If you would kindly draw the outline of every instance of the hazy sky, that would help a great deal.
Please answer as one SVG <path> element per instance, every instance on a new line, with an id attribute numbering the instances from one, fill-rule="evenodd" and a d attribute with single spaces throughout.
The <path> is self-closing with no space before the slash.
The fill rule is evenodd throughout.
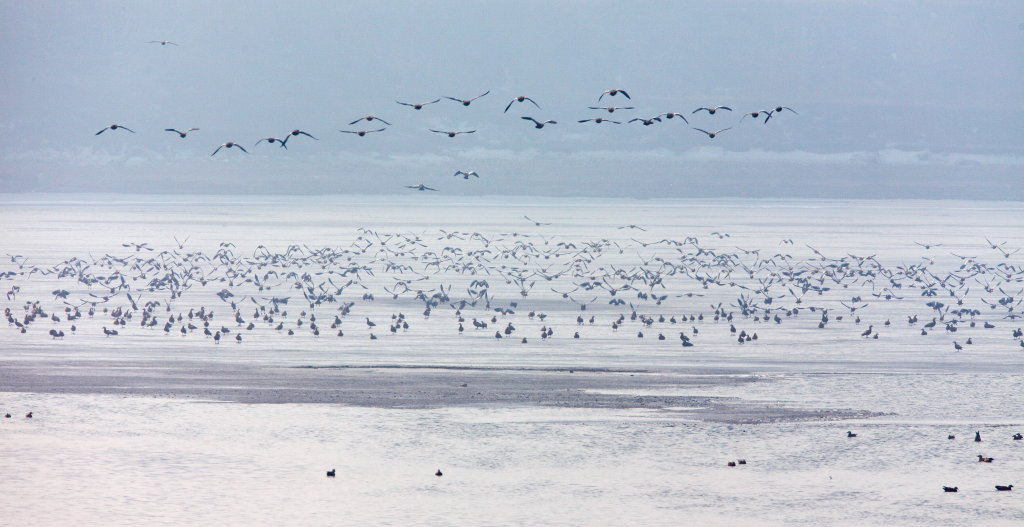
<path id="1" fill-rule="evenodd" d="M 1024 2 L 860 1 L 699 2 L 465 1 L 275 1 L 0 1 L 0 126 L 6 139 L 0 146 L 0 192 L 32 190 L 217 193 L 391 193 L 420 182 L 453 194 L 514 194 L 669 196 L 824 196 L 1024 199 Z M 711 130 L 733 127 L 711 140 L 676 118 L 646 127 L 626 120 L 681 111 L 693 126 Z M 395 103 L 430 101 L 443 96 L 469 98 L 491 90 L 467 108 L 447 99 L 418 111 Z M 347 124 L 370 113 L 393 123 L 385 132 L 359 137 L 338 131 L 376 129 L 379 122 Z M 266 136 L 282 137 L 297 127 L 321 139 L 291 138 L 288 150 L 255 141 Z M 740 115 L 778 105 L 795 108 L 764 123 Z M 517 102 L 506 114 L 503 107 L 517 95 L 528 95 L 543 108 Z M 241 143 L 250 155 L 233 149 L 210 155 L 225 140 Z M 704 105 L 728 105 L 735 112 L 689 113 Z M 456 169 L 479 171 L 481 179 L 467 181 L 450 176 Z M 520 116 L 559 121 L 539 131 Z M 201 128 L 183 140 L 163 128 Z M 452 139 L 429 130 L 478 130 Z M 635 106 L 612 113 L 587 109 L 599 105 Z M 633 99 L 614 96 L 597 97 L 610 88 L 625 89 Z M 625 124 L 576 122 L 591 117 L 609 117 Z M 138 132 L 115 130 L 93 135 L 114 122 Z M 169 39 L 180 46 L 146 43 Z"/>

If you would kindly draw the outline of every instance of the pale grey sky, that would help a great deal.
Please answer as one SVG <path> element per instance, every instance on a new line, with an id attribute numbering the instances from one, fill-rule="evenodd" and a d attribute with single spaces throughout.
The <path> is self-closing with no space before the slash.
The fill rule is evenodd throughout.
<path id="1" fill-rule="evenodd" d="M 642 197 L 731 196 L 825 196 L 1024 199 L 1024 52 L 1024 2 L 862 1 L 697 2 L 525 1 L 516 2 L 328 1 L 266 2 L 0 1 L 0 128 L 8 139 L 0 145 L 0 192 L 33 190 L 218 193 L 393 193 L 420 182 L 453 194 L 625 195 Z M 675 118 L 646 127 L 627 119 L 681 111 L 695 128 L 730 129 L 711 140 Z M 256 140 L 302 128 L 321 140 L 294 137 L 286 150 Z M 392 122 L 385 132 L 359 137 L 337 131 L 377 129 L 378 123 L 347 124 L 369 113 Z M 446 99 L 417 111 L 395 101 L 422 102 L 445 96 L 467 98 L 491 91 L 467 108 Z M 740 115 L 778 105 L 795 108 L 764 123 Z M 696 107 L 722 104 L 736 111 L 691 115 Z M 504 106 L 517 95 L 530 96 L 542 109 L 518 102 L 505 114 Z M 225 140 L 243 144 L 249 156 L 234 149 L 210 155 Z M 483 177 L 468 181 L 450 177 L 457 170 L 477 170 Z M 521 116 L 559 121 L 538 131 Z M 624 88 L 633 99 L 606 96 L 597 104 L 603 90 Z M 622 120 L 623 125 L 576 122 L 593 116 Z M 163 128 L 201 128 L 183 140 Z M 452 139 L 429 130 L 478 130 Z M 137 131 L 110 130 L 96 137 L 95 132 L 115 122 Z M 610 114 L 587 106 L 635 106 Z M 149 44 L 150 40 L 171 40 L 180 46 Z"/>

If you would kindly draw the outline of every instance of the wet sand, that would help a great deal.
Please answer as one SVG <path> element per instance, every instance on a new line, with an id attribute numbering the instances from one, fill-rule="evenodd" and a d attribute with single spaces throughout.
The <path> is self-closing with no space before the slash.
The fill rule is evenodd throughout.
<path id="1" fill-rule="evenodd" d="M 652 372 L 647 370 L 522 368 L 516 369 L 436 366 L 312 366 L 278 367 L 225 363 L 126 360 L 120 361 L 47 362 L 15 361 L 0 362 L 0 384 L 9 392 L 77 394 L 113 394 L 205 400 L 254 404 L 323 403 L 366 407 L 420 409 L 454 407 L 529 406 L 542 407 L 664 410 L 666 417 L 712 422 L 745 423 L 845 419 L 881 415 L 864 409 L 798 409 L 779 404 L 746 401 L 733 397 L 715 397 L 702 395 L 709 387 L 771 381 L 739 371 Z M 686 391 L 693 395 L 656 395 L 657 391 L 672 392 Z"/>

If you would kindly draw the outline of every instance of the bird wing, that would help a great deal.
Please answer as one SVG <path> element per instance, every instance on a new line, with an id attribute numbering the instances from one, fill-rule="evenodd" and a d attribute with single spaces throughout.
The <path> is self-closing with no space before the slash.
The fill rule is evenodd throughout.
<path id="1" fill-rule="evenodd" d="M 529 101 L 532 103 L 539 109 L 541 109 L 539 105 L 535 101 L 528 97 L 527 97 L 523 99 Z"/>
<path id="2" fill-rule="evenodd" d="M 620 93 L 624 95 L 627 99 L 631 99 L 630 95 L 625 91 L 620 89 L 619 92 Z"/>
<path id="3" fill-rule="evenodd" d="M 398 101 L 396 101 L 398 104 L 408 106 L 415 106 L 414 104 L 406 103 Z"/>
<path id="4" fill-rule="evenodd" d="M 222 147 L 223 149 L 223 145 L 219 146 L 218 146 L 216 150 L 211 154 L 211 157 L 215 155 Z"/>
<path id="5" fill-rule="evenodd" d="M 535 119 L 531 117 L 526 116 L 522 116 L 521 119 L 526 120 L 530 120 L 537 124 L 539 124 L 539 122 Z"/>
<path id="6" fill-rule="evenodd" d="M 238 147 L 241 150 L 246 153 L 248 153 L 246 149 L 239 144 L 236 143 L 234 146 Z"/>
<path id="7" fill-rule="evenodd" d="M 360 118 L 355 120 L 349 123 L 350 125 L 350 126 L 355 124 L 364 119 L 366 118 L 362 117 Z"/>
<path id="8" fill-rule="evenodd" d="M 166 131 L 170 131 L 180 134 L 183 133 L 175 129 L 163 129 Z"/>
<path id="9" fill-rule="evenodd" d="M 95 134 L 93 135 L 99 135 L 101 134 L 108 129 L 109 129 L 109 127 L 105 127 L 107 128 L 102 129 Z"/>
<path id="10" fill-rule="evenodd" d="M 508 110 L 514 102 L 518 99 L 514 98 L 508 103 L 503 113 L 507 113 Z"/>
<path id="11" fill-rule="evenodd" d="M 475 100 L 487 95 L 491 92 L 488 90 L 482 94 L 470 100 Z"/>
<path id="12" fill-rule="evenodd" d="M 710 135 L 710 132 L 708 132 L 705 130 L 698 128 L 694 127 L 693 129 L 697 130 L 698 131 L 702 132 L 708 135 Z"/>
<path id="13" fill-rule="evenodd" d="M 299 131 L 300 134 L 305 135 L 309 137 L 315 139 L 313 140 L 318 140 L 317 138 L 303 131 Z"/>
<path id="14" fill-rule="evenodd" d="M 727 130 L 731 129 L 731 127 L 727 127 L 719 130 L 714 133 L 717 134 Z"/>

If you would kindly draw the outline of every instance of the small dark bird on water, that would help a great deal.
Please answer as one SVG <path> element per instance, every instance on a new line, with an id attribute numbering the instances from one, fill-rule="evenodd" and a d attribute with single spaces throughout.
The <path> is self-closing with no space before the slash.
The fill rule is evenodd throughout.
<path id="1" fill-rule="evenodd" d="M 981 442 L 982 440 L 980 435 L 980 431 L 976 431 L 976 433 L 974 441 L 977 442 Z"/>
<path id="2" fill-rule="evenodd" d="M 443 474 L 441 470 L 439 468 L 435 473 L 434 475 L 437 477 L 439 477 L 443 476 Z"/>
<path id="3" fill-rule="evenodd" d="M 954 492 L 952 493 L 958 492 L 958 487 L 953 487 L 944 486 L 942 487 L 944 491 L 945 492 Z"/>
<path id="4" fill-rule="evenodd" d="M 334 478 L 336 475 L 336 469 L 331 469 L 326 472 L 326 476 L 330 478 Z"/>

